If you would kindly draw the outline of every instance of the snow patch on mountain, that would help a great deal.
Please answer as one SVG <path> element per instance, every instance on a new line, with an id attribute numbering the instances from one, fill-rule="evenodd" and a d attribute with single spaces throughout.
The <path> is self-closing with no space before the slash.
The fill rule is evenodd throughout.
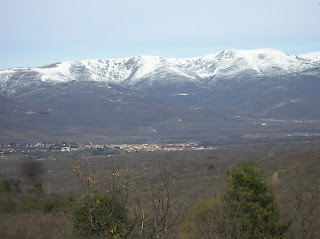
<path id="1" fill-rule="evenodd" d="M 53 84 L 61 82 L 75 81 L 97 81 L 128 86 L 152 85 L 154 83 L 160 84 L 173 83 L 174 81 L 178 84 L 188 82 L 213 84 L 218 79 L 232 79 L 241 77 L 276 76 L 303 71 L 315 68 L 320 66 L 320 52 L 311 53 L 297 56 L 293 56 L 277 50 L 271 49 L 259 49 L 255 50 L 229 50 L 194 58 L 166 58 L 158 56 L 137 56 L 129 58 L 106 60 L 108 59 L 99 59 L 57 63 L 46 66 L 34 68 L 17 68 L 0 71 L 0 85 L 2 89 L 6 87 L 6 83 L 12 79 L 16 81 L 28 79 L 28 81 L 37 80 Z"/>
<path id="2" fill-rule="evenodd" d="M 40 74 L 41 75 L 41 79 L 42 81 L 61 82 L 73 80 L 75 79 L 71 76 L 70 68 L 73 63 L 71 62 L 63 62 L 55 65 L 55 67 L 44 67 L 34 68 L 34 71 Z"/>
<path id="3" fill-rule="evenodd" d="M 300 72 L 309 68 L 309 64 L 303 60 L 299 60 L 294 56 L 290 56 L 280 51 L 272 49 L 260 49 L 256 50 L 230 50 L 217 53 L 206 56 L 203 58 L 208 62 L 213 62 L 217 66 L 213 74 L 217 77 L 224 77 L 228 76 L 230 77 L 235 76 L 247 71 L 255 72 L 256 75 L 267 76 L 272 76 L 291 73 L 294 72 Z"/>
<path id="4" fill-rule="evenodd" d="M 300 58 L 311 61 L 312 62 L 320 62 L 320 52 L 314 52 L 310 53 L 304 54 L 297 56 Z"/>

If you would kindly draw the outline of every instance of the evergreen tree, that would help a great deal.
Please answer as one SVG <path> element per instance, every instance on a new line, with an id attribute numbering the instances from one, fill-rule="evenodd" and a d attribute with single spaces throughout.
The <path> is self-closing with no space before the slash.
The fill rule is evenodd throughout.
<path id="1" fill-rule="evenodd" d="M 290 221 L 281 221 L 279 210 L 274 202 L 274 195 L 270 191 L 267 183 L 262 178 L 262 173 L 255 167 L 251 164 L 247 163 L 243 163 L 232 169 L 227 172 L 228 176 L 228 184 L 226 193 L 222 197 L 219 219 L 217 220 L 218 226 L 218 233 L 224 238 L 245 238 L 250 239 L 283 238 L 290 225 Z"/>

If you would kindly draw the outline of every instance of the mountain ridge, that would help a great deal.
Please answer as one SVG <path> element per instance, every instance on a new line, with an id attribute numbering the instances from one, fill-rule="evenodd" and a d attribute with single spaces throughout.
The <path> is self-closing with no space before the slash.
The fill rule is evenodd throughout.
<path id="1" fill-rule="evenodd" d="M 151 84 L 155 81 L 153 75 L 159 75 L 157 81 L 165 80 L 165 75 L 168 74 L 179 76 L 181 81 L 196 82 L 201 84 L 207 81 L 213 85 L 216 79 L 231 78 L 237 77 L 242 74 L 249 77 L 270 76 L 278 76 L 286 74 L 308 70 L 320 66 L 320 52 L 315 52 L 296 56 L 287 54 L 277 50 L 265 48 L 267 49 L 247 50 L 229 50 L 211 54 L 205 56 L 192 58 L 166 58 L 158 56 L 135 56 L 130 58 L 114 59 L 107 60 L 98 59 L 55 63 L 44 66 L 32 68 L 16 68 L 0 71 L 0 79 L 1 87 L 5 88 L 5 82 L 20 73 L 32 75 L 29 79 L 36 79 L 40 81 L 51 83 L 64 82 L 75 80 L 104 81 L 104 82 L 123 85 L 131 87 L 139 84 L 147 78 L 152 79 L 146 82 L 146 84 Z"/>
<path id="2" fill-rule="evenodd" d="M 129 58 L 109 60 L 102 59 L 55 63 L 35 68 L 16 68 L 0 71 L 0 98 L 6 103 L 0 109 L 0 140 L 57 139 L 107 140 L 107 137 L 128 137 L 133 141 L 140 137 L 147 139 L 151 138 L 158 139 L 168 137 L 180 138 L 241 137 L 249 133 L 268 134 L 280 131 L 282 136 L 289 132 L 320 132 L 320 111 L 316 110 L 320 108 L 320 52 L 311 53 L 295 56 L 273 49 L 259 49 L 255 50 L 229 50 L 194 58 L 167 58 L 156 56 L 137 56 Z"/>

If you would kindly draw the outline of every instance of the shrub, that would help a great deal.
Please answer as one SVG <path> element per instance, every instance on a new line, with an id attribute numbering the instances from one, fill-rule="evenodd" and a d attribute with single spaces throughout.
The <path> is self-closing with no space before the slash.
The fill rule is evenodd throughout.
<path id="1" fill-rule="evenodd" d="M 88 238 L 113 238 L 118 235 L 122 232 L 127 222 L 127 218 L 128 210 L 115 198 L 106 193 L 99 192 L 91 195 L 84 199 L 82 203 L 75 208 L 74 213 L 74 232 L 75 236 L 80 236 Z"/>
<path id="2" fill-rule="evenodd" d="M 0 189 L 1 193 L 11 193 L 12 189 L 9 181 L 5 179 L 4 178 L 1 182 Z"/>
<path id="3" fill-rule="evenodd" d="M 44 193 L 44 191 L 41 183 L 37 183 L 39 184 L 35 184 L 33 188 L 28 190 L 28 192 L 32 194 L 35 193 Z"/>

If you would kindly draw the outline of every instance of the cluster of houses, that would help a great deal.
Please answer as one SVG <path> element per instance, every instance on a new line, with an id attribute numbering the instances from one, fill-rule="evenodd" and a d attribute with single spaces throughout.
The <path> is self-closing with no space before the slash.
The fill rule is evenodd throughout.
<path id="1" fill-rule="evenodd" d="M 88 143 L 89 144 L 68 143 L 64 142 L 60 143 L 56 142 L 57 143 L 52 143 L 42 142 L 44 143 L 26 144 L 17 144 L 3 145 L 3 147 L 12 148 L 22 147 L 38 149 L 43 149 L 55 151 L 60 151 L 64 152 L 86 150 L 120 150 L 124 152 L 142 152 L 162 150 L 163 151 L 186 150 L 197 150 L 214 149 L 211 147 L 207 147 L 201 146 L 199 142 L 193 142 L 165 144 L 112 144 L 104 145 Z"/>
<path id="2" fill-rule="evenodd" d="M 113 149 L 120 150 L 126 152 L 148 152 L 160 150 L 166 151 L 183 150 L 196 150 L 213 149 L 210 147 L 199 146 L 200 142 L 187 142 L 189 143 L 167 144 L 114 144 L 102 145 L 94 144 L 80 145 L 76 148 L 66 146 L 62 147 L 61 146 L 61 151 L 85 150 L 90 150 L 101 149 L 99 150 L 108 149 Z"/>

